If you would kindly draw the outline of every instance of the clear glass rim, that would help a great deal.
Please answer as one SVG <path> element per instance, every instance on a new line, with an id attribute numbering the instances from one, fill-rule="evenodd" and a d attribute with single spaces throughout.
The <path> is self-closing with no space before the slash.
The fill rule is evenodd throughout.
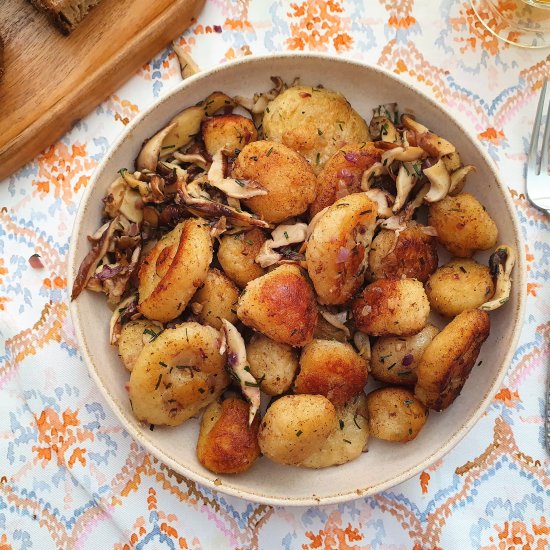
<path id="1" fill-rule="evenodd" d="M 497 10 L 493 0 L 469 0 L 472 8 L 478 20 L 482 23 L 485 28 L 500 40 L 511 45 L 524 48 L 533 49 L 550 48 L 550 12 L 548 16 L 548 28 L 535 29 L 521 24 L 521 20 L 517 22 L 511 21 Z M 550 10 L 550 3 L 544 5 L 536 0 L 517 0 L 528 6 Z M 489 21 L 484 15 L 482 10 L 489 11 L 494 20 L 502 25 L 498 28 L 494 28 Z"/>

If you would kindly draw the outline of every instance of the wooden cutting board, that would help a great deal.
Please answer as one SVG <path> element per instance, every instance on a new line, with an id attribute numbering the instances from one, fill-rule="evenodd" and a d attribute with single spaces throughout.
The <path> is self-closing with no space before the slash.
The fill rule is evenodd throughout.
<path id="1" fill-rule="evenodd" d="M 52 25 L 44 14 L 38 12 L 25 0 L 0 0 L 0 32 L 5 44 L 5 73 L 0 85 L 0 180 L 5 178 L 57 140 L 71 128 L 73 124 L 87 114 L 190 25 L 202 7 L 205 0 L 103 0 L 84 20 L 70 36 L 64 36 Z"/>

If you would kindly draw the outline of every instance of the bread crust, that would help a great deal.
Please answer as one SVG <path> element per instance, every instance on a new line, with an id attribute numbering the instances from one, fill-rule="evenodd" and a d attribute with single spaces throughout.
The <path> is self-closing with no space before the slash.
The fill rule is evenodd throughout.
<path id="1" fill-rule="evenodd" d="M 91 8 L 95 7 L 102 0 L 28 0 L 32 5 L 39 10 L 46 13 L 51 22 L 65 35 L 69 35 L 87 15 Z"/>

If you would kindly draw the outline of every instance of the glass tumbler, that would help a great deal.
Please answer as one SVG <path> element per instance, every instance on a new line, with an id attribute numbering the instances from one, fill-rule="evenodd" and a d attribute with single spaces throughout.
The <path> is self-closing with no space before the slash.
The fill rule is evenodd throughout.
<path id="1" fill-rule="evenodd" d="M 473 9 L 478 18 L 489 31 L 507 43 L 526 48 L 541 48 L 550 47 L 550 0 L 470 0 Z"/>

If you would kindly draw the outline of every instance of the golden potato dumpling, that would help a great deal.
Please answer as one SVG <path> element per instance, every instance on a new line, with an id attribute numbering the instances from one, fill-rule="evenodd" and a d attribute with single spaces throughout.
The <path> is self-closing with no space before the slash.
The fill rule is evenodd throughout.
<path id="1" fill-rule="evenodd" d="M 223 273 L 217 269 L 211 268 L 208 272 L 204 285 L 197 291 L 193 299 L 194 303 L 200 304 L 201 308 L 197 315 L 201 323 L 209 325 L 219 330 L 222 326 L 222 319 L 225 319 L 234 324 L 237 319 L 236 311 L 239 295 L 239 291 L 235 284 Z"/>
<path id="2" fill-rule="evenodd" d="M 138 308 L 144 316 L 149 319 L 165 322 L 172 320 L 181 314 L 196 291 L 205 281 L 213 254 L 213 248 L 209 225 L 202 219 L 189 219 L 182 222 L 158 241 L 143 261 L 139 270 L 139 303 Z"/>
<path id="3" fill-rule="evenodd" d="M 367 286 L 351 305 L 356 327 L 361 331 L 372 336 L 386 336 L 390 335 L 405 336 L 418 333 L 425 327 L 430 310 L 429 303 L 425 292 L 422 283 L 414 279 L 380 279 Z"/>
<path id="4" fill-rule="evenodd" d="M 360 192 L 363 172 L 375 163 L 380 161 L 382 150 L 378 149 L 371 141 L 346 145 L 337 151 L 327 162 L 319 174 L 317 180 L 317 196 L 309 208 L 309 214 L 310 218 L 339 199 L 346 195 Z"/>
<path id="5" fill-rule="evenodd" d="M 363 193 L 355 193 L 338 200 L 323 213 L 316 224 L 307 242 L 306 257 L 308 272 L 316 291 L 320 303 L 333 305 L 346 303 L 363 283 L 367 269 L 368 253 L 376 223 L 377 205 Z"/>
<path id="6" fill-rule="evenodd" d="M 266 221 L 272 223 L 278 223 L 290 217 L 299 215 L 306 211 L 310 203 L 314 200 L 316 192 L 316 177 L 311 167 L 303 157 L 285 145 L 271 141 L 256 141 L 244 147 L 238 156 L 233 167 L 233 177 L 239 179 L 248 179 L 256 181 L 267 190 L 267 194 L 254 197 L 243 201 L 250 210 Z"/>
<path id="7" fill-rule="evenodd" d="M 388 441 L 407 442 L 415 439 L 427 420 L 428 410 L 414 395 L 409 389 L 397 387 L 385 387 L 373 391 L 367 395 L 367 405 L 370 434 L 374 437 Z"/>
<path id="8" fill-rule="evenodd" d="M 317 320 L 318 310 L 313 289 L 301 270 L 296 265 L 284 264 L 271 271 L 265 275 L 250 282 L 245 288 L 239 299 L 237 313 L 240 320 L 246 325 L 262 333 L 277 342 L 300 347 L 312 341 Z"/>
<path id="9" fill-rule="evenodd" d="M 466 310 L 476 308 L 490 300 L 494 292 L 494 285 L 489 268 L 471 259 L 454 259 L 438 269 L 429 279 L 425 286 L 426 293 L 433 309 L 439 313 L 448 317 L 453 317 Z"/>
<path id="10" fill-rule="evenodd" d="M 261 334 L 255 334 L 246 347 L 246 355 L 248 360 L 250 371 L 254 378 L 259 381 L 261 390 L 268 395 L 273 396 L 282 394 L 289 389 L 292 384 L 299 365 L 297 353 L 291 346 L 276 342 Z"/>
<path id="11" fill-rule="evenodd" d="M 278 463 L 294 465 L 298 465 L 311 455 L 321 449 L 330 435 L 337 427 L 337 417 L 335 408 L 327 398 L 319 395 L 286 395 L 273 402 L 266 412 L 262 421 L 258 437 L 261 452 L 270 459 Z"/>
<path id="12" fill-rule="evenodd" d="M 351 345 L 332 340 L 315 340 L 303 348 L 300 360 L 300 370 L 294 385 L 294 393 L 299 394 L 311 394 L 324 395 L 336 406 L 344 405 L 349 400 L 362 393 L 368 377 L 368 367 L 366 361 L 355 351 Z"/>
<path id="13" fill-rule="evenodd" d="M 347 144 L 371 142 L 367 124 L 351 106 L 343 95 L 323 88 L 315 88 L 308 86 L 293 86 L 284 91 L 268 104 L 263 120 L 264 136 L 268 139 L 282 143 L 304 156 L 311 164 L 317 174 L 337 150 Z"/>
<path id="14" fill-rule="evenodd" d="M 226 356 L 220 353 L 221 336 L 219 332 L 212 327 L 193 322 L 187 322 L 163 331 L 157 338 L 145 346 L 136 361 L 130 376 L 129 387 L 129 395 L 133 412 L 138 420 L 151 424 L 177 426 L 217 399 L 229 384 L 230 380 L 225 368 Z"/>
<path id="15" fill-rule="evenodd" d="M 322 468 L 349 462 L 359 457 L 366 448 L 369 436 L 368 415 L 366 401 L 366 397 L 363 393 L 349 401 L 344 405 L 336 408 L 337 426 L 329 436 L 321 448 L 301 462 L 300 466 L 311 468 Z"/>
<path id="16" fill-rule="evenodd" d="M 408 224 L 406 229 L 400 232 L 396 238 L 396 231 L 386 229 L 382 229 L 373 240 L 369 254 L 369 271 L 368 275 L 371 280 L 376 280 L 382 278 L 407 278 L 416 279 L 424 283 L 437 268 L 438 264 L 438 257 L 435 238 L 423 231 L 421 225 L 413 221 Z"/>
<path id="17" fill-rule="evenodd" d="M 258 432 L 261 418 L 257 415 L 249 426 L 249 404 L 242 399 L 234 397 L 230 397 L 221 402 L 215 401 L 205 409 L 202 417 L 197 445 L 197 456 L 200 463 L 209 470 L 217 474 L 230 474 L 241 473 L 249 470 L 260 455 L 260 450 L 258 442 Z"/>
<path id="18" fill-rule="evenodd" d="M 414 385 L 417 380 L 416 370 L 424 351 L 440 330 L 433 325 L 429 324 L 417 334 L 410 336 L 391 336 L 379 338 L 372 347 L 371 354 L 371 373 L 374 378 L 385 383 L 397 385 Z"/>
<path id="19" fill-rule="evenodd" d="M 478 309 L 473 309 L 462 312 L 458 315 L 433 339 L 424 352 L 417 370 L 417 383 L 415 387 L 415 394 L 427 407 L 439 411 L 446 409 L 459 395 L 478 357 L 481 346 L 488 336 L 490 329 L 490 321 L 488 313 Z"/>
<path id="20" fill-rule="evenodd" d="M 221 238 L 217 256 L 219 262 L 226 275 L 236 283 L 240 288 L 244 288 L 248 282 L 263 275 L 265 271 L 255 260 L 263 244 L 267 239 L 264 233 L 258 228 L 253 229 L 236 235 L 226 235 Z"/>
<path id="21" fill-rule="evenodd" d="M 243 116 L 235 114 L 227 114 L 209 118 L 203 121 L 201 127 L 202 135 L 206 150 L 210 156 L 213 156 L 219 151 L 223 149 L 233 152 L 237 149 L 239 150 L 249 143 L 257 140 L 257 131 L 252 120 Z"/>
<path id="22" fill-rule="evenodd" d="M 455 196 L 448 196 L 440 201 L 429 205 L 428 223 L 437 230 L 439 242 L 453 254 L 458 257 L 471 257 L 475 251 L 491 249 L 496 245 L 498 234 L 497 226 L 483 206 L 475 197 L 468 193 L 461 193 Z"/>
<path id="23" fill-rule="evenodd" d="M 146 344 L 151 342 L 162 332 L 163 328 L 159 323 L 145 319 L 139 319 L 127 323 L 123 325 L 118 342 L 118 353 L 123 363 L 127 370 L 131 371 L 139 355 Z"/>

